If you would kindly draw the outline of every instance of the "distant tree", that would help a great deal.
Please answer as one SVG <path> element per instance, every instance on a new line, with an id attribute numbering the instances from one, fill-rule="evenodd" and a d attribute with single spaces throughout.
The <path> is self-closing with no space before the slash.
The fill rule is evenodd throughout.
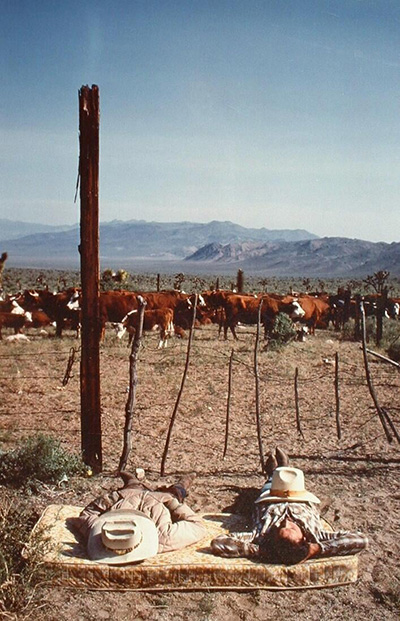
<path id="1" fill-rule="evenodd" d="M 8 257 L 8 256 L 7 252 L 4 252 L 0 257 L 0 289 L 2 288 L 2 284 L 3 274 L 5 263 Z"/>
<path id="2" fill-rule="evenodd" d="M 119 269 L 114 275 L 113 273 L 113 280 L 118 283 L 122 284 L 123 283 L 128 279 L 129 275 L 129 273 L 123 269 Z"/>
<path id="3" fill-rule="evenodd" d="M 244 274 L 243 270 L 239 269 L 237 273 L 236 290 L 237 288 L 238 293 L 243 293 L 244 289 Z"/>
<path id="4" fill-rule="evenodd" d="M 179 273 L 175 275 L 174 280 L 174 289 L 178 290 L 180 291 L 182 287 L 183 282 L 184 282 L 186 277 L 185 276 L 183 273 Z"/>
<path id="5" fill-rule="evenodd" d="M 268 291 L 269 279 L 265 278 L 264 278 L 260 280 L 260 284 L 263 290 L 266 292 Z"/>
<path id="6" fill-rule="evenodd" d="M 385 270 L 382 270 L 377 272 L 372 275 L 368 275 L 363 281 L 367 288 L 372 287 L 377 294 L 382 294 L 386 287 L 390 272 Z"/>
<path id="7" fill-rule="evenodd" d="M 302 280 L 302 284 L 308 294 L 309 290 L 310 292 L 311 286 L 311 280 L 309 278 L 305 278 Z"/>

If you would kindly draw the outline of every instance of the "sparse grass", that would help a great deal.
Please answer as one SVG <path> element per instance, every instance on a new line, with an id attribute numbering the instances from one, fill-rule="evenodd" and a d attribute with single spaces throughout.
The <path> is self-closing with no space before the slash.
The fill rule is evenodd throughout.
<path id="1" fill-rule="evenodd" d="M 3 493 L 0 508 L 0 616 L 11 619 L 34 617 L 37 610 L 45 605 L 44 596 L 41 589 L 49 580 L 50 576 L 44 569 L 42 559 L 48 547 L 48 538 L 45 532 L 37 530 L 31 537 L 29 544 L 29 560 L 25 560 L 23 552 L 33 526 L 38 517 L 31 510 L 27 501 L 22 499 L 15 493 L 10 495 L 8 491 L 6 499 Z"/>
<path id="2" fill-rule="evenodd" d="M 213 611 L 215 607 L 215 600 L 212 594 L 208 592 L 206 592 L 203 596 L 199 602 L 199 607 L 200 611 L 204 614 L 206 619 L 209 618 Z"/>

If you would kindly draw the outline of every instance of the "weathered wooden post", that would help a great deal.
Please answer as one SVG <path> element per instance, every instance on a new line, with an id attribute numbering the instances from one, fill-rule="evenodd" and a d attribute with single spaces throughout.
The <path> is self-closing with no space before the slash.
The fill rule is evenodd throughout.
<path id="1" fill-rule="evenodd" d="M 294 385 L 295 401 L 296 419 L 296 423 L 297 431 L 302 438 L 304 438 L 304 435 L 301 427 L 300 414 L 299 401 L 298 380 L 299 370 L 298 372 L 298 367 L 296 367 L 295 372 Z"/>
<path id="2" fill-rule="evenodd" d="M 379 346 L 382 340 L 383 334 L 383 319 L 385 315 L 385 311 L 387 306 L 388 292 L 387 286 L 383 288 L 379 297 L 377 300 L 376 317 L 376 344 Z"/>
<path id="3" fill-rule="evenodd" d="M 337 435 L 338 439 L 341 439 L 341 435 L 340 412 L 340 406 L 339 383 L 339 356 L 337 351 L 335 357 L 335 378 L 334 382 L 335 392 L 335 414 Z"/>
<path id="4" fill-rule="evenodd" d="M 262 314 L 263 299 L 261 299 L 258 308 L 258 314 L 257 329 L 254 350 L 254 366 L 255 388 L 255 408 L 257 432 L 259 451 L 261 468 L 261 472 L 264 472 L 264 455 L 262 439 L 261 419 L 260 408 L 260 393 L 259 382 L 258 359 L 258 347 L 260 335 L 260 329 Z"/>
<path id="5" fill-rule="evenodd" d="M 230 410 L 231 399 L 232 381 L 232 370 L 233 364 L 234 348 L 232 348 L 230 358 L 229 364 L 228 381 L 228 390 L 226 412 L 225 437 L 223 456 L 224 459 L 227 453 L 228 443 L 229 430 Z"/>
<path id="6" fill-rule="evenodd" d="M 98 199 L 99 155 L 99 90 L 95 84 L 91 88 L 83 85 L 79 92 L 79 109 L 80 153 L 79 164 L 81 209 L 80 246 L 82 299 L 81 364 L 80 382 L 81 394 L 81 447 L 84 462 L 91 466 L 94 472 L 100 472 L 102 468 L 102 451 L 100 397 L 100 373 L 99 350 L 100 327 L 99 310 L 99 203 Z"/>

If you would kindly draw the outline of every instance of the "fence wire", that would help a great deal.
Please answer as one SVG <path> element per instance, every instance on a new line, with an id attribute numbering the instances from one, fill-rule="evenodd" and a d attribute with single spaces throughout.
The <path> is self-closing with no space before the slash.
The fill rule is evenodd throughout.
<path id="1" fill-rule="evenodd" d="M 300 418 L 305 441 L 296 432 L 294 379 L 296 359 L 285 366 L 285 354 L 259 356 L 260 407 L 265 445 L 282 442 L 298 448 L 306 441 L 319 451 L 348 450 L 349 446 L 360 444 L 367 451 L 375 442 L 384 446 L 384 436 L 369 396 L 361 355 L 357 364 L 339 355 L 339 386 L 341 423 L 345 435 L 340 443 L 336 437 L 335 420 L 334 364 L 330 355 L 326 360 L 307 357 L 304 349 L 306 362 L 298 360 L 298 385 Z M 59 342 L 55 348 L 38 341 L 16 346 L 0 344 L 0 439 L 13 441 L 28 433 L 47 432 L 69 437 L 75 447 L 79 444 L 80 422 L 80 351 L 76 344 L 71 348 L 71 338 Z M 188 465 L 186 453 L 202 452 L 212 463 L 221 461 L 225 431 L 228 367 L 232 344 L 201 335 L 194 343 L 187 383 L 173 432 L 169 460 L 183 468 Z M 186 352 L 186 341 L 175 341 L 165 350 L 156 350 L 157 336 L 145 338 L 139 357 L 138 372 L 139 379 L 134 422 L 135 453 L 145 464 L 150 462 L 149 455 L 162 453 L 167 429 L 181 379 Z M 226 468 L 249 467 L 249 461 L 257 462 L 254 383 L 253 342 L 249 337 L 246 342 L 237 344 L 233 360 L 233 380 L 230 428 L 227 458 L 223 461 Z M 104 450 L 114 454 L 121 445 L 129 376 L 129 348 L 110 337 L 101 348 L 101 367 L 103 439 Z M 400 408 L 398 372 L 384 363 L 375 362 L 372 371 L 374 385 L 379 391 L 379 397 L 395 423 L 399 426 Z"/>

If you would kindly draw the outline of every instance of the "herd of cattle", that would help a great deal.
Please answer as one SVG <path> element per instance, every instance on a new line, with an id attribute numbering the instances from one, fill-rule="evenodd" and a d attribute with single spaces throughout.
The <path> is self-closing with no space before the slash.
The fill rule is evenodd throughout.
<path id="1" fill-rule="evenodd" d="M 195 327 L 213 323 L 218 324 L 220 333 L 223 328 L 224 338 L 228 339 L 228 330 L 237 339 L 236 329 L 238 325 L 258 324 L 259 319 L 264 328 L 266 337 L 272 331 L 276 317 L 280 312 L 288 315 L 295 324 L 300 324 L 299 335 L 304 335 L 305 330 L 313 334 L 316 328 L 328 328 L 330 323 L 339 331 L 349 319 L 357 315 L 358 300 L 351 298 L 349 291 L 339 291 L 337 295 L 329 295 L 325 293 L 280 295 L 271 293 L 248 295 L 223 290 L 205 291 L 197 295 L 174 290 L 154 292 L 139 292 L 112 290 L 99 293 L 99 323 L 102 339 L 104 337 L 106 326 L 111 324 L 120 338 L 128 331 L 130 342 L 137 328 L 141 303 L 145 302 L 143 331 L 158 329 L 160 336 L 159 347 L 165 347 L 168 338 L 174 335 L 182 338 L 192 325 L 194 308 L 196 303 L 196 314 Z M 0 340 L 2 336 L 2 328 L 11 328 L 17 336 L 25 329 L 39 328 L 43 331 L 49 326 L 55 326 L 55 336 L 61 337 L 64 329 L 75 330 L 78 336 L 81 323 L 81 291 L 77 288 L 71 288 L 55 293 L 48 290 L 26 290 L 15 295 L 3 296 L 0 300 Z M 400 298 L 385 298 L 383 310 L 381 295 L 370 295 L 363 298 L 366 315 L 374 315 L 378 310 L 394 320 L 399 318 Z"/>

